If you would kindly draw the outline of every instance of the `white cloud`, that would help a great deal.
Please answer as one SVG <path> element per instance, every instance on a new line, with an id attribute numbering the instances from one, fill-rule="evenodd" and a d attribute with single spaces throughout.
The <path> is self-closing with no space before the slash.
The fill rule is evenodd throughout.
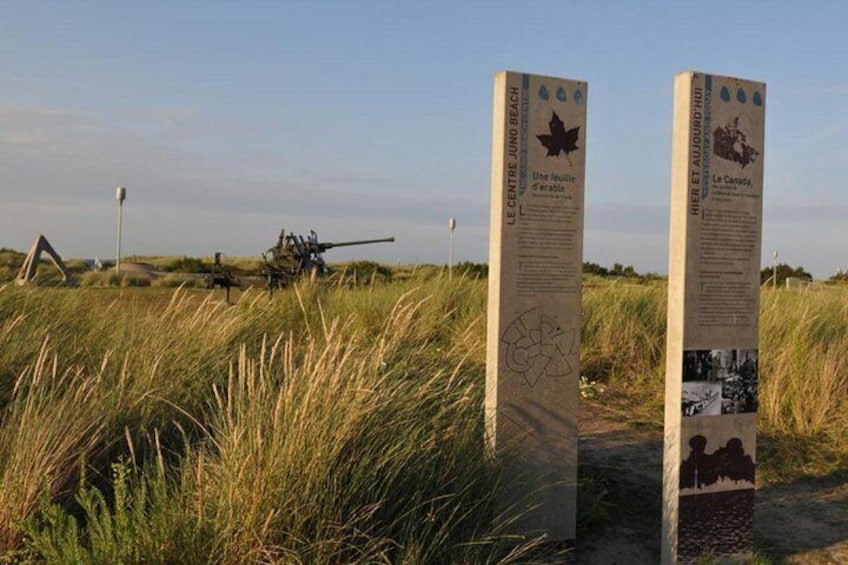
<path id="1" fill-rule="evenodd" d="M 819 92 L 824 94 L 841 95 L 848 95 L 848 86 L 844 85 L 837 85 L 833 86 L 821 87 L 815 90 Z"/>
<path id="2" fill-rule="evenodd" d="M 667 204 L 648 205 L 644 204 L 623 204 L 605 203 L 607 204 L 587 205 L 585 219 L 585 229 L 590 230 L 626 234 L 668 234 L 669 209 Z"/>
<path id="3" fill-rule="evenodd" d="M 795 204 L 787 205 L 779 205 L 767 206 L 764 211 L 764 221 L 776 224 L 803 224 L 809 226 L 820 226 L 824 223 L 844 224 L 848 216 L 848 205 L 808 204 Z"/>
<path id="4" fill-rule="evenodd" d="M 229 158 L 189 150 L 171 139 L 158 137 L 127 122 L 117 125 L 102 119 L 55 108 L 0 107 L 0 204 L 7 221 L 0 225 L 0 244 L 23 248 L 36 233 L 54 231 L 68 254 L 89 256 L 109 252 L 114 229 L 114 186 L 128 187 L 126 234 L 142 253 L 202 253 L 231 245 L 235 253 L 257 253 L 272 243 L 280 227 L 303 231 L 316 227 L 338 228 L 339 236 L 348 239 L 397 234 L 405 243 L 407 256 L 414 254 L 413 243 L 425 249 L 419 254 L 422 260 L 438 257 L 414 233 L 429 233 L 431 225 L 442 225 L 450 215 L 462 215 L 463 226 L 486 226 L 489 217 L 485 190 L 470 196 L 458 194 L 447 199 L 423 190 L 416 193 L 395 189 L 389 179 L 364 178 L 359 172 L 328 166 L 312 173 L 288 159 L 286 155 L 267 148 Z M 189 110 L 174 113 L 153 111 L 149 118 L 177 127 L 180 120 L 203 121 Z M 265 161 L 267 167 L 255 166 L 256 161 Z"/>

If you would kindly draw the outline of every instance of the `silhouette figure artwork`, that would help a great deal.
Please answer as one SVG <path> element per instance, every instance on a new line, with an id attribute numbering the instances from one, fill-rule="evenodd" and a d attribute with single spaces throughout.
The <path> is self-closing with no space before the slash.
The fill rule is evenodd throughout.
<path id="1" fill-rule="evenodd" d="M 680 468 L 680 489 L 688 488 L 701 489 L 712 486 L 720 481 L 747 482 L 753 487 L 756 466 L 751 457 L 745 453 L 742 441 L 738 438 L 730 438 L 724 447 L 721 447 L 711 454 L 706 452 L 707 438 L 702 435 L 695 435 L 689 439 L 690 452 L 689 457 L 682 462 Z"/>
<path id="2" fill-rule="evenodd" d="M 577 143 L 580 126 L 566 130 L 564 123 L 560 118 L 555 111 L 552 111 L 552 117 L 549 123 L 549 133 L 537 135 L 538 139 L 547 150 L 547 156 L 558 156 L 563 152 L 567 158 L 569 153 L 578 149 Z"/>

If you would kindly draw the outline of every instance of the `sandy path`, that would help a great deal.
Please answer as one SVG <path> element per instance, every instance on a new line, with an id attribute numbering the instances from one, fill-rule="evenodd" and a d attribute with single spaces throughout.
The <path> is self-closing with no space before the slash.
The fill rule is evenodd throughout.
<path id="1" fill-rule="evenodd" d="M 580 417 L 580 476 L 601 477 L 609 490 L 610 519 L 599 528 L 581 533 L 577 548 L 577 562 L 589 564 L 658 564 L 660 557 L 662 451 L 662 432 L 657 429 L 633 429 L 599 407 L 582 403 Z M 777 563 L 810 564 L 848 564 L 848 472 L 823 478 L 804 478 L 788 484 L 774 485 L 758 485 L 756 494 L 755 523 L 757 547 Z"/>

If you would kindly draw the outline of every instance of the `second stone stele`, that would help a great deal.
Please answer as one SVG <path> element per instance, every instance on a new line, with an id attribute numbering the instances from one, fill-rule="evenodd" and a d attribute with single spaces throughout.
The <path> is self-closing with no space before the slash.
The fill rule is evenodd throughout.
<path id="1" fill-rule="evenodd" d="M 765 83 L 694 72 L 678 74 L 675 87 L 670 237 L 667 365 L 666 372 L 663 530 L 662 563 L 690 562 L 703 554 L 745 559 L 753 553 L 753 514 L 755 481 L 758 360 L 758 331 L 762 213 Z"/>

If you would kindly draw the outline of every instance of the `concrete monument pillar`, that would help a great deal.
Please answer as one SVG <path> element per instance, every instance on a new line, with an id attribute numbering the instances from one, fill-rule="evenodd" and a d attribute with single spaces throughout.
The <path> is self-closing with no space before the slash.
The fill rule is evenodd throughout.
<path id="1" fill-rule="evenodd" d="M 567 541 L 575 538 L 577 463 L 577 419 L 582 278 L 582 252 L 587 86 L 585 82 L 503 71 L 495 76 L 490 236 L 486 400 L 488 445 L 508 462 L 510 481 L 501 496 L 501 509 L 523 512 L 514 529 L 527 534 L 545 533 L 551 541 Z"/>
<path id="2" fill-rule="evenodd" d="M 750 556 L 753 550 L 753 516 L 756 457 L 759 293 L 760 281 L 765 95 L 765 83 L 687 71 L 676 76 L 675 85 L 670 236 L 667 357 L 665 411 L 664 494 L 662 563 L 690 562 L 700 554 L 711 553 L 721 556 Z"/>

